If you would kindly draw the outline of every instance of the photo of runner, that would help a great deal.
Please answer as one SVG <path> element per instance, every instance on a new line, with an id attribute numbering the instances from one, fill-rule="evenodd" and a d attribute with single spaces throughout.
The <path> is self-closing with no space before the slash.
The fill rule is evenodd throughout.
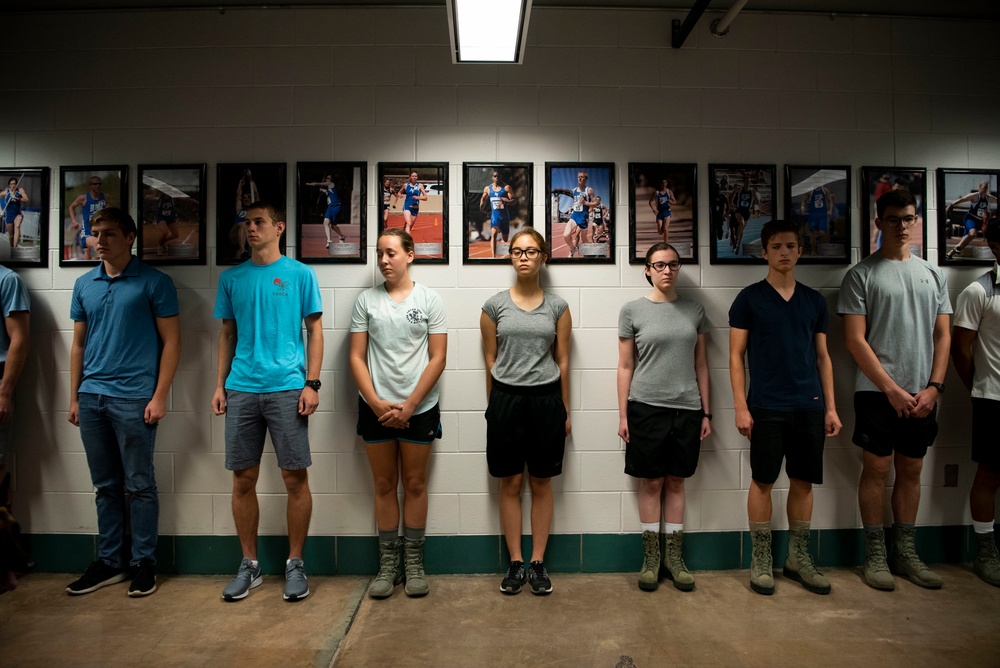
<path id="1" fill-rule="evenodd" d="M 448 163 L 390 163 L 380 162 L 378 166 L 378 183 L 382 184 L 380 195 L 382 203 L 383 215 L 379 233 L 385 229 L 400 228 L 409 233 L 414 241 L 415 263 L 448 263 Z"/>
<path id="2" fill-rule="evenodd" d="M 343 162 L 300 162 L 297 166 L 297 194 L 296 247 L 297 259 L 307 263 L 365 263 L 367 243 L 366 224 L 366 197 L 367 167 L 365 163 Z"/>
<path id="3" fill-rule="evenodd" d="M 631 264 L 641 264 L 645 262 L 646 251 L 655 243 L 669 243 L 678 253 L 685 264 L 698 264 L 697 245 L 697 164 L 645 163 L 629 163 L 629 209 L 631 222 L 629 230 L 630 250 L 629 260 Z"/>
<path id="4" fill-rule="evenodd" d="M 798 224 L 803 244 L 803 252 L 798 260 L 798 264 L 845 264 L 850 262 L 851 236 L 851 199 L 850 178 L 851 168 L 847 166 L 819 166 L 807 165 L 799 166 L 785 165 L 785 218 Z"/>
<path id="5" fill-rule="evenodd" d="M 532 165 L 524 163 L 497 163 L 481 164 L 463 163 L 463 217 L 466 227 L 464 238 L 464 255 L 463 260 L 464 264 L 506 262 L 510 238 L 522 229 L 532 226 Z"/>
<path id="6" fill-rule="evenodd" d="M 96 242 L 90 231 L 90 217 L 98 211 L 110 207 L 128 210 L 127 191 L 128 165 L 123 165 L 109 166 L 76 166 L 60 168 L 60 244 L 61 248 L 60 265 L 73 264 L 81 262 L 97 263 Z"/>
<path id="7" fill-rule="evenodd" d="M 246 233 L 246 212 L 252 203 L 263 200 L 284 212 L 286 205 L 286 165 L 282 163 L 228 163 L 217 165 L 216 194 L 216 265 L 237 265 L 251 256 Z M 286 235 L 282 234 L 279 240 L 280 253 L 285 254 Z"/>
<path id="8" fill-rule="evenodd" d="M 1000 171 L 990 170 L 937 169 L 938 235 L 939 265 L 974 265 L 991 266 L 995 261 L 985 238 L 986 224 L 998 216 L 998 178 Z"/>
<path id="9" fill-rule="evenodd" d="M 151 264 L 181 264 L 202 265 L 206 264 L 206 164 L 189 164 L 185 165 L 138 165 L 138 184 L 139 220 L 136 248 L 140 259 Z"/>
<path id="10" fill-rule="evenodd" d="M 709 164 L 709 196 L 713 204 L 713 215 L 717 215 L 715 202 L 725 199 L 723 219 L 713 221 L 716 233 L 710 238 L 711 263 L 764 263 L 760 239 L 760 231 L 763 225 L 775 218 L 776 204 L 775 200 L 776 166 L 772 164 L 753 165 L 749 164 L 726 165 Z"/>
<path id="11" fill-rule="evenodd" d="M 876 216 L 875 202 L 882 194 L 894 190 L 905 190 L 914 195 L 917 220 L 910 230 L 909 248 L 911 253 L 926 260 L 926 170 L 922 168 L 884 167 L 862 167 L 862 194 L 861 209 L 862 213 L 861 244 L 861 253 L 864 258 L 881 248 L 881 233 L 874 223 Z"/>
<path id="12" fill-rule="evenodd" d="M 615 263 L 614 246 L 615 221 L 613 207 L 614 201 L 614 175 L 615 167 L 613 163 L 546 163 L 546 236 L 551 248 L 550 263 L 570 262 Z"/>
<path id="13" fill-rule="evenodd" d="M 48 266 L 48 256 L 49 168 L 0 168 L 0 187 L 0 263 L 6 266 Z"/>

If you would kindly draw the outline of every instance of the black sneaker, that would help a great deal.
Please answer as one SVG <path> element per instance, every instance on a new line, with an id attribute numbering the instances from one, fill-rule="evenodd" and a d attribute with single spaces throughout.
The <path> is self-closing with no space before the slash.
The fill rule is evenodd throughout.
<path id="1" fill-rule="evenodd" d="M 528 571 L 528 581 L 531 587 L 533 594 L 540 595 L 545 595 L 552 592 L 552 584 L 545 567 L 543 561 L 534 561 L 530 563 Z"/>
<path id="2" fill-rule="evenodd" d="M 145 559 L 140 561 L 134 572 L 134 576 L 127 593 L 129 597 L 141 597 L 149 595 L 155 592 L 157 588 L 156 581 L 155 564 L 151 561 Z"/>
<path id="3" fill-rule="evenodd" d="M 112 567 L 98 560 L 91 563 L 83 575 L 77 580 L 66 587 L 66 592 L 71 595 L 80 595 L 93 592 L 107 585 L 115 584 L 124 581 L 127 575 L 124 569 Z"/>
<path id="4" fill-rule="evenodd" d="M 528 580 L 523 561 L 511 561 L 506 575 L 501 584 L 500 591 L 506 594 L 517 594 Z"/>

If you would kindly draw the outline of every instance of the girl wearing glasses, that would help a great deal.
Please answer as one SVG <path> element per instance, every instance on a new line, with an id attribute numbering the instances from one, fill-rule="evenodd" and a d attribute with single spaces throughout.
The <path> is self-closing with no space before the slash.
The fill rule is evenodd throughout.
<path id="1" fill-rule="evenodd" d="M 678 251 L 668 243 L 659 242 L 650 247 L 646 254 L 645 277 L 654 290 L 645 297 L 624 304 L 619 315 L 619 359 L 617 382 L 620 421 L 618 434 L 626 442 L 625 473 L 639 479 L 638 504 L 643 543 L 643 565 L 638 578 L 639 589 L 656 591 L 661 574 L 670 579 L 678 590 L 691 591 L 696 583 L 683 561 L 682 550 L 685 501 L 684 481 L 695 473 L 698 461 L 701 441 L 711 433 L 709 402 L 709 382 L 705 336 L 708 325 L 702 305 L 677 293 L 676 282 L 681 265 Z M 661 562 L 660 517 L 665 526 L 665 544 Z"/>
<path id="2" fill-rule="evenodd" d="M 488 299 L 483 307 L 480 323 L 487 374 L 487 458 L 490 475 L 500 478 L 500 509 L 501 523 L 511 560 L 501 586 L 502 593 L 515 594 L 527 583 L 534 594 L 545 595 L 553 590 L 544 562 L 544 555 L 553 515 L 552 477 L 561 475 L 565 441 L 571 430 L 569 414 L 569 355 L 572 320 L 566 301 L 540 287 L 539 273 L 549 254 L 545 240 L 535 229 L 527 228 L 515 234 L 510 242 L 510 256 L 516 275 L 514 286 Z M 521 490 L 526 466 L 531 490 L 532 554 L 526 571 L 521 548 L 522 507 Z"/>
<path id="3" fill-rule="evenodd" d="M 377 263 L 386 281 L 361 293 L 354 306 L 350 339 L 350 367 L 359 392 L 358 432 L 364 440 L 374 482 L 374 505 L 379 541 L 380 568 L 367 593 L 377 599 L 391 597 L 395 586 L 405 579 L 406 596 L 424 596 L 429 590 L 423 567 L 424 537 L 428 504 L 426 487 L 432 440 L 441 436 L 437 382 L 446 364 L 447 326 L 443 303 L 436 292 L 411 280 L 408 270 L 414 258 L 414 242 L 409 234 L 398 228 L 384 230 L 377 240 Z M 398 461 L 401 465 L 404 491 L 402 544 L 405 564 L 400 568 L 399 549 Z"/>

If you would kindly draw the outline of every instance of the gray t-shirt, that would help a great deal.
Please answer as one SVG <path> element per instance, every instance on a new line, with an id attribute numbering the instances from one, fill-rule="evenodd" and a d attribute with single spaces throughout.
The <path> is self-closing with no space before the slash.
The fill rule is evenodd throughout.
<path id="1" fill-rule="evenodd" d="M 695 368 L 695 347 L 698 336 L 709 329 L 704 309 L 698 302 L 679 296 L 674 302 L 654 302 L 645 297 L 623 304 L 619 314 L 618 337 L 635 340 L 635 367 L 629 391 L 629 400 L 660 407 L 694 410 L 702 409 Z"/>
<path id="2" fill-rule="evenodd" d="M 915 393 L 922 391 L 930 380 L 934 351 L 933 333 L 937 315 L 952 313 L 945 277 L 939 268 L 914 255 L 904 261 L 893 261 L 875 252 L 849 270 L 842 283 L 837 306 L 839 315 L 865 315 L 867 319 L 866 339 L 888 375 L 905 391 Z M 881 391 L 859 368 L 856 375 L 855 391 Z"/>
<path id="3" fill-rule="evenodd" d="M 560 379 L 560 371 L 551 352 L 556 338 L 556 324 L 568 307 L 567 301 L 549 292 L 544 293 L 542 304 L 531 311 L 524 311 L 512 301 L 509 291 L 505 290 L 488 299 L 482 309 L 497 326 L 497 358 L 492 370 L 493 378 L 505 384 L 517 386 L 532 386 L 548 384 Z"/>
<path id="4" fill-rule="evenodd" d="M 414 283 L 411 293 L 399 304 L 388 295 L 383 283 L 365 290 L 356 300 L 352 317 L 351 332 L 368 332 L 367 364 L 376 393 L 383 400 L 401 404 L 412 393 L 429 361 L 428 337 L 432 334 L 447 334 L 447 323 L 442 301 L 437 293 L 419 283 Z M 438 403 L 439 393 L 436 384 L 414 411 L 416 415 L 425 412 Z"/>

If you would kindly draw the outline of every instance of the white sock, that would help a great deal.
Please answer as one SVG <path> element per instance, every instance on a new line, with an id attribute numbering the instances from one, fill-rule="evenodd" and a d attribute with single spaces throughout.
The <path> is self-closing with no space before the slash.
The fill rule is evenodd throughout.
<path id="1" fill-rule="evenodd" d="M 683 523 L 676 524 L 664 522 L 665 533 L 669 534 L 683 531 Z"/>
<path id="2" fill-rule="evenodd" d="M 252 567 L 256 569 L 259 565 L 258 560 L 251 560 L 252 566 Z"/>
<path id="3" fill-rule="evenodd" d="M 974 529 L 976 534 L 986 534 L 994 532 L 994 522 L 995 521 L 991 520 L 986 522 L 979 522 L 973 521 Z"/>
<path id="4" fill-rule="evenodd" d="M 650 531 L 658 534 L 659 528 L 659 522 L 655 523 L 641 523 L 640 525 L 642 532 Z"/>

